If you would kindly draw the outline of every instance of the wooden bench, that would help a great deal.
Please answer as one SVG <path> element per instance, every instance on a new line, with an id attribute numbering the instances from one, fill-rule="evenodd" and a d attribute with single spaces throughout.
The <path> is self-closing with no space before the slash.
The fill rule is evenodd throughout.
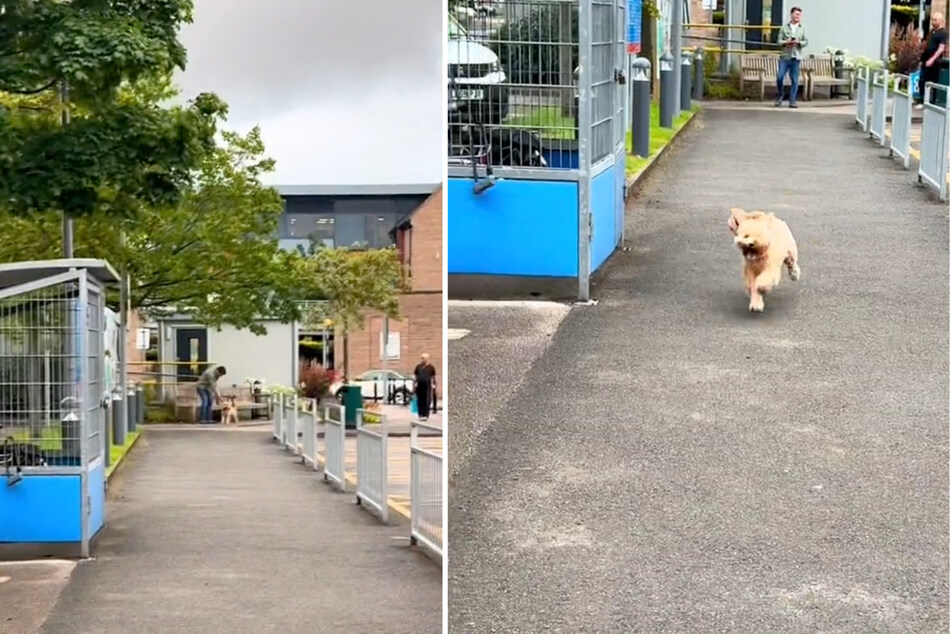
<path id="1" fill-rule="evenodd" d="M 196 422 L 200 403 L 194 382 L 187 384 L 177 384 L 174 388 L 176 417 L 180 420 Z M 265 411 L 269 408 L 267 403 L 257 403 L 253 402 L 251 391 L 249 387 L 231 387 L 227 388 L 219 388 L 222 399 L 228 399 L 234 397 L 240 421 L 243 413 L 250 413 L 248 418 L 253 418 L 255 413 L 261 411 Z M 220 411 L 220 407 L 216 402 L 213 406 L 213 411 Z"/>
<path id="2" fill-rule="evenodd" d="M 779 70 L 779 55 L 745 54 L 740 56 L 740 72 L 739 87 L 742 93 L 747 84 L 759 85 L 760 101 L 765 100 L 765 90 L 767 85 L 774 86 Z M 803 93 L 808 100 L 808 88 L 804 80 L 806 76 L 802 65 L 800 65 L 799 74 L 799 85 L 803 88 Z M 791 87 L 791 78 L 787 75 L 784 79 L 784 87 Z"/>
<path id="3" fill-rule="evenodd" d="M 833 98 L 834 87 L 846 85 L 848 98 L 851 99 L 853 89 L 852 84 L 851 69 L 844 69 L 846 76 L 842 78 L 836 78 L 833 62 L 831 56 L 821 55 L 819 56 L 811 56 L 803 60 L 802 67 L 807 76 L 807 99 L 812 100 L 814 96 L 814 90 L 817 85 L 824 88 L 828 87 L 830 100 Z"/>

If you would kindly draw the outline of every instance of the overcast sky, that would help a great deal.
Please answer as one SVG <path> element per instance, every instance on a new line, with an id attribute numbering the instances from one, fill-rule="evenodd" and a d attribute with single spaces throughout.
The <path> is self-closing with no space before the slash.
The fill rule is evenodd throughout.
<path id="1" fill-rule="evenodd" d="M 274 185 L 414 184 L 440 182 L 443 168 L 444 126 L 442 47 L 443 0 L 195 0 L 194 23 L 185 27 L 180 35 L 188 50 L 188 65 L 177 81 L 186 99 L 204 91 L 214 91 L 229 104 L 228 128 L 244 132 L 259 123 L 269 155 L 277 161 L 276 171 L 266 179 Z"/>

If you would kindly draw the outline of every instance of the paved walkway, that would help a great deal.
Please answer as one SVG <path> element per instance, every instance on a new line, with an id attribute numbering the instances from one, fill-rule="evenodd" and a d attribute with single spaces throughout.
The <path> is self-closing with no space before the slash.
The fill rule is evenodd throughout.
<path id="1" fill-rule="evenodd" d="M 91 561 L 78 565 L 42 630 L 44 634 L 218 632 L 331 633 L 349 632 L 436 633 L 441 632 L 441 570 L 398 538 L 406 535 L 406 527 L 386 527 L 368 513 L 356 507 L 351 496 L 333 493 L 314 472 L 303 469 L 272 442 L 270 426 L 257 429 L 149 430 L 112 483 L 109 525 Z"/>
<path id="2" fill-rule="evenodd" d="M 455 634 L 490 632 L 804 632 L 944 632 L 948 630 L 948 211 L 894 162 L 876 160 L 847 115 L 785 110 L 708 110 L 655 171 L 628 209 L 628 250 L 615 256 L 593 294 L 599 303 L 565 310 L 452 305 L 448 325 L 464 335 L 449 343 L 453 417 L 449 451 L 466 456 L 450 488 L 450 630 Z M 765 315 L 750 316 L 740 280 L 740 258 L 726 227 L 729 207 L 766 208 L 787 219 L 799 240 L 803 278 L 768 295 Z M 471 390 L 458 378 L 466 372 L 481 379 Z M 512 331 L 512 319 L 527 327 Z"/>

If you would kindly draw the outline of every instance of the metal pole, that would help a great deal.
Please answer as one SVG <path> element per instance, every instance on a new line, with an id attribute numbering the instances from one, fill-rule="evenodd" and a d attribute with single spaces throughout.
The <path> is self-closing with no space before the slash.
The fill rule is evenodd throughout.
<path id="1" fill-rule="evenodd" d="M 117 355 L 119 363 L 119 385 L 123 403 L 118 407 L 119 413 L 119 426 L 127 432 L 131 429 L 128 413 L 128 407 L 126 403 L 128 389 L 127 346 L 127 339 L 128 317 L 127 313 L 129 302 L 127 267 L 123 264 L 120 278 L 119 337 Z M 120 233 L 120 246 L 125 247 L 126 238 L 124 228 Z"/>
<path id="2" fill-rule="evenodd" d="M 73 258 L 74 251 L 73 246 L 73 220 L 64 210 L 62 213 L 62 226 L 64 257 L 67 259 Z M 69 102 L 69 90 L 68 83 L 64 81 L 60 85 L 60 95 L 62 108 L 61 113 L 61 121 L 64 128 L 70 124 Z"/>
<path id="3" fill-rule="evenodd" d="M 725 75 L 729 73 L 730 55 L 730 51 L 732 47 L 730 40 L 732 37 L 732 29 L 726 27 L 723 31 L 726 40 L 721 49 L 727 49 L 720 52 L 720 56 L 719 71 L 721 75 Z M 725 0 L 724 9 L 724 23 L 727 25 L 733 25 L 733 4 L 734 0 Z"/>
<path id="4" fill-rule="evenodd" d="M 383 371 L 383 385 L 384 393 L 382 396 L 384 402 L 389 403 L 390 399 L 389 381 L 386 374 L 388 355 L 389 327 L 388 318 L 385 314 L 383 317 L 382 334 L 381 363 L 381 368 Z"/>
<path id="5" fill-rule="evenodd" d="M 882 0 L 883 20 L 881 36 L 881 50 L 880 59 L 885 61 L 887 67 L 889 43 L 890 27 L 891 5 L 891 0 Z"/>
<path id="6" fill-rule="evenodd" d="M 919 0 L 919 5 L 918 28 L 919 34 L 923 39 L 924 35 L 924 26 L 925 4 L 925 0 Z"/>
<path id="7" fill-rule="evenodd" d="M 671 52 L 673 56 L 673 91 L 674 104 L 680 103 L 681 98 L 680 93 L 681 88 L 682 60 L 683 22 L 683 4 L 684 0 L 672 0 L 671 48 Z"/>
<path id="8" fill-rule="evenodd" d="M 691 93 L 693 81 L 692 65 L 692 59 L 690 55 L 685 55 L 682 60 L 681 69 L 680 100 L 680 110 L 683 112 L 689 112 L 691 108 Z"/>
<path id="9" fill-rule="evenodd" d="M 651 92 L 650 80 L 651 74 L 651 66 L 649 60 L 638 57 L 633 61 L 631 75 L 632 93 L 631 102 L 632 154 L 646 158 L 650 155 L 649 145 L 650 137 L 650 114 Z"/>
<path id="10" fill-rule="evenodd" d="M 674 58 L 669 52 L 665 52 L 660 59 L 660 126 L 666 128 L 673 128 L 673 123 L 674 115 L 677 108 L 677 96 L 675 91 L 674 62 Z"/>
<path id="11" fill-rule="evenodd" d="M 698 46 L 694 55 L 694 76 L 693 99 L 697 101 L 702 101 L 704 96 L 705 67 L 704 62 L 704 57 L 702 49 Z"/>

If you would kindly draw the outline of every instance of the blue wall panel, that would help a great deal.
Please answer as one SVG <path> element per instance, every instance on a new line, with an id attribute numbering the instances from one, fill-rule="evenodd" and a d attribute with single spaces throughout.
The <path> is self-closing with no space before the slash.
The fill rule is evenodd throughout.
<path id="1" fill-rule="evenodd" d="M 99 461 L 90 467 L 88 478 L 88 489 L 91 507 L 90 514 L 90 530 L 89 534 L 92 538 L 102 527 L 105 520 L 105 469 L 103 461 Z"/>
<path id="2" fill-rule="evenodd" d="M 25 475 L 21 481 L 10 487 L 0 480 L 0 542 L 14 543 L 81 542 L 80 475 Z"/>
<path id="3" fill-rule="evenodd" d="M 593 231 L 590 254 L 592 272 L 596 271 L 607 259 L 613 252 L 617 245 L 620 228 L 617 223 L 618 217 L 616 212 L 617 198 L 616 194 L 617 180 L 616 169 L 624 170 L 624 164 L 612 166 L 594 177 L 591 184 L 590 197 Z"/>
<path id="4" fill-rule="evenodd" d="M 558 277 L 576 277 L 578 273 L 578 187 L 576 182 L 503 180 L 480 195 L 472 194 L 472 179 L 452 178 L 448 182 L 448 273 L 453 274 L 471 274 Z"/>

